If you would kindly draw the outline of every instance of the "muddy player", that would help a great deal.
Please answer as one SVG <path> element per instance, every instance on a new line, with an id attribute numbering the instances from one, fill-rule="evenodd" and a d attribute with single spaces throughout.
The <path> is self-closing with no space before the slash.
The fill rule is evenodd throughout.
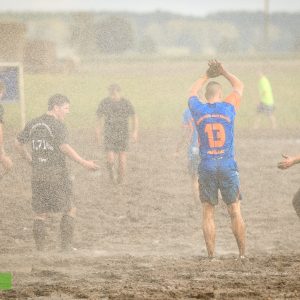
<path id="1" fill-rule="evenodd" d="M 187 152 L 188 160 L 188 169 L 191 179 L 191 185 L 193 196 L 196 201 L 199 201 L 199 195 L 198 172 L 198 167 L 200 159 L 199 154 L 199 148 L 198 135 L 193 118 L 188 107 L 184 112 L 182 118 L 182 124 L 183 126 L 182 131 L 182 135 L 176 147 L 175 157 L 177 157 L 180 149 L 184 143 L 188 142 L 188 148 Z"/>
<path id="2" fill-rule="evenodd" d="M 12 167 L 12 162 L 9 156 L 5 153 L 4 146 L 3 132 L 4 114 L 4 109 L 2 105 L 0 103 L 0 162 L 4 170 L 3 174 L 6 174 Z M 5 93 L 5 85 L 1 80 L 0 82 L 0 100 L 1 100 Z"/>
<path id="3" fill-rule="evenodd" d="M 278 163 L 278 168 L 284 170 L 289 168 L 296 164 L 299 164 L 300 162 L 300 155 L 292 157 L 293 156 L 281 155 L 283 156 L 283 160 Z M 293 205 L 294 208 L 299 218 L 300 218 L 300 189 L 299 189 L 294 196 L 292 201 Z"/>
<path id="4" fill-rule="evenodd" d="M 218 72 L 215 74 L 211 74 L 210 69 L 192 85 L 188 102 L 191 113 L 195 121 L 200 141 L 200 151 L 201 161 L 199 165 L 199 174 L 200 198 L 203 204 L 203 232 L 209 258 L 213 258 L 215 254 L 215 233 L 214 208 L 218 203 L 218 192 L 220 191 L 223 200 L 226 204 L 231 220 L 232 230 L 237 242 L 239 253 L 239 257 L 243 260 L 245 252 L 245 225 L 241 214 L 240 205 L 240 192 L 239 177 L 237 165 L 234 159 L 234 123 L 236 111 L 239 105 L 243 91 L 243 83 L 234 75 L 225 70 L 221 64 L 217 62 L 212 62 L 213 66 L 217 66 Z M 206 86 L 205 96 L 207 103 L 204 103 L 204 98 L 198 95 L 200 91 L 210 78 L 222 75 L 232 85 L 232 91 L 227 97 L 223 98 L 222 87 L 217 81 L 210 81 Z"/>
<path id="5" fill-rule="evenodd" d="M 72 184 L 69 178 L 69 174 L 66 163 L 66 156 L 78 163 L 85 168 L 92 171 L 97 170 L 98 166 L 93 161 L 84 159 L 68 144 L 68 134 L 67 129 L 63 122 L 66 116 L 69 112 L 69 102 L 68 98 L 60 94 L 55 94 L 48 100 L 48 111 L 41 116 L 28 122 L 23 130 L 18 135 L 16 143 L 17 148 L 21 154 L 32 166 L 32 206 L 35 216 L 33 226 L 33 234 L 37 250 L 44 251 L 46 231 L 45 222 L 48 213 L 53 213 L 62 212 L 62 216 L 60 224 L 61 242 L 61 248 L 63 251 L 72 249 L 72 244 L 74 228 L 74 220 L 76 213 L 76 208 L 73 201 L 72 188 Z M 25 144 L 30 143 L 31 151 L 27 151 Z"/>
<path id="6" fill-rule="evenodd" d="M 116 84 L 112 84 L 108 88 L 109 93 L 108 97 L 102 100 L 99 105 L 96 113 L 98 119 L 96 129 L 96 136 L 99 144 L 101 144 L 102 136 L 102 128 L 104 127 L 103 134 L 103 139 L 105 151 L 107 154 L 107 167 L 110 179 L 113 183 L 117 182 L 119 184 L 123 182 L 126 170 L 126 165 L 129 136 L 129 118 L 132 118 L 132 137 L 134 142 L 137 142 L 138 132 L 138 119 L 133 106 L 130 101 L 124 99 L 121 95 L 121 90 L 120 86 Z M 117 174 L 115 174 L 115 159 L 118 158 L 118 167 Z M 103 118 L 104 120 L 104 125 L 103 124 Z"/>

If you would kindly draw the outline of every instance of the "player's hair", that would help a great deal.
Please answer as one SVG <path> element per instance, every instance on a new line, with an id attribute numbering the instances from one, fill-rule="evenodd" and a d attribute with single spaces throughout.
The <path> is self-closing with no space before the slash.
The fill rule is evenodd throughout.
<path id="1" fill-rule="evenodd" d="M 114 83 L 112 84 L 108 87 L 109 92 L 115 92 L 113 91 L 120 92 L 121 90 L 121 88 L 118 84 Z"/>
<path id="2" fill-rule="evenodd" d="M 6 87 L 3 81 L 0 81 L 0 92 L 5 92 L 6 88 Z"/>
<path id="3" fill-rule="evenodd" d="M 210 99 L 214 97 L 217 92 L 221 89 L 221 85 L 217 82 L 216 81 L 212 81 L 208 83 L 206 87 L 205 97 L 206 99 Z"/>
<path id="4" fill-rule="evenodd" d="M 54 107 L 55 105 L 60 106 L 64 105 L 66 103 L 70 103 L 69 99 L 65 96 L 61 94 L 56 94 L 52 96 L 51 96 L 48 101 L 48 111 L 51 111 Z"/>

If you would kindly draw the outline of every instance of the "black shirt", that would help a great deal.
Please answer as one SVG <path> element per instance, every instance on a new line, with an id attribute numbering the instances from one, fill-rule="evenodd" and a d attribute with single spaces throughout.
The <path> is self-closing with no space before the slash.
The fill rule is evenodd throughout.
<path id="1" fill-rule="evenodd" d="M 104 117 L 105 122 L 104 123 L 104 136 L 117 137 L 123 136 L 124 137 L 128 137 L 128 133 L 129 129 L 128 120 L 129 116 L 136 114 L 134 108 L 130 101 L 123 98 L 117 101 L 113 100 L 109 97 L 102 100 L 99 105 L 97 110 L 97 114 L 98 118 Z"/>
<path id="2" fill-rule="evenodd" d="M 22 132 L 17 137 L 18 141 L 23 144 L 30 142 L 32 151 L 32 180 L 37 181 L 59 181 L 68 175 L 65 155 L 60 151 L 59 146 L 67 143 L 68 132 L 66 127 L 63 123 L 52 116 L 45 114 L 40 117 L 34 119 L 27 124 Z"/>

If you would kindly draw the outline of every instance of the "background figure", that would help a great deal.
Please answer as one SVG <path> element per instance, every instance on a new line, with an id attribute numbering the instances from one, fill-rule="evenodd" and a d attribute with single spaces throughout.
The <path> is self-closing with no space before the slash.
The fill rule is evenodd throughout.
<path id="1" fill-rule="evenodd" d="M 285 155 L 281 155 L 283 156 L 283 160 L 278 163 L 278 168 L 284 170 L 289 168 L 296 164 L 299 164 L 300 162 L 300 155 L 293 157 Z M 300 189 L 299 189 L 294 196 L 293 199 L 292 204 L 293 202 L 293 206 L 299 218 L 300 218 Z"/>
<path id="2" fill-rule="evenodd" d="M 103 136 L 104 147 L 107 154 L 107 167 L 110 179 L 114 183 L 122 183 L 124 179 L 126 168 L 126 157 L 127 159 L 126 151 L 128 150 L 129 130 L 129 116 L 132 120 L 132 135 L 133 141 L 137 142 L 138 132 L 138 120 L 133 106 L 129 100 L 124 99 L 121 95 L 121 90 L 120 86 L 116 84 L 113 84 L 108 87 L 109 96 L 101 101 L 96 112 L 98 119 L 96 130 L 97 139 L 99 144 L 101 144 L 102 133 L 102 129 L 104 126 Z M 117 179 L 115 172 L 115 159 L 117 155 L 118 161 Z M 103 124 L 103 118 L 104 120 L 104 125 Z"/>
<path id="3" fill-rule="evenodd" d="M 189 108 L 184 111 L 182 118 L 182 122 L 183 126 L 182 131 L 182 135 L 177 145 L 175 155 L 178 156 L 180 150 L 183 144 L 188 144 L 187 154 L 188 160 L 188 169 L 191 179 L 191 184 L 193 196 L 195 201 L 199 201 L 199 195 L 198 172 L 198 167 L 200 159 L 199 154 L 199 149 L 198 134 L 195 125 L 194 121 Z"/>
<path id="4" fill-rule="evenodd" d="M 19 133 L 16 144 L 17 148 L 21 154 L 32 166 L 32 206 L 35 216 L 33 227 L 33 234 L 37 250 L 41 251 L 44 250 L 46 233 L 45 221 L 48 213 L 63 212 L 60 225 L 61 237 L 61 248 L 63 251 L 72 249 L 72 245 L 76 208 L 73 201 L 72 184 L 70 180 L 65 157 L 67 156 L 87 169 L 93 171 L 99 168 L 93 161 L 88 161 L 79 156 L 73 148 L 68 143 L 68 134 L 67 129 L 63 122 L 66 115 L 69 111 L 69 102 L 68 98 L 57 93 L 48 100 L 48 112 L 37 118 L 27 123 L 23 131 Z M 28 152 L 25 146 L 29 142 L 31 146 L 31 153 Z"/>
<path id="5" fill-rule="evenodd" d="M 0 162 L 4 169 L 4 173 L 2 174 L 6 174 L 9 170 L 11 170 L 13 164 L 9 156 L 6 155 L 4 148 L 4 138 L 3 133 L 4 113 L 4 109 L 2 105 L 0 103 Z M 5 85 L 1 80 L 0 82 L 0 100 L 2 99 L 5 93 Z"/>
<path id="6" fill-rule="evenodd" d="M 276 119 L 274 113 L 274 101 L 272 89 L 271 85 L 269 80 L 263 72 L 259 72 L 259 80 L 258 84 L 260 99 L 260 101 L 257 107 L 257 113 L 256 119 L 254 123 L 254 129 L 258 129 L 260 126 L 263 115 L 265 115 L 270 119 L 271 123 L 272 129 L 276 129 L 277 125 L 276 123 Z"/>
<path id="7" fill-rule="evenodd" d="M 215 253 L 215 235 L 214 206 L 218 204 L 218 193 L 220 190 L 223 201 L 227 204 L 227 208 L 231 219 L 232 230 L 237 242 L 240 258 L 244 258 L 245 250 L 245 227 L 240 208 L 240 187 L 238 170 L 234 157 L 234 122 L 237 108 L 239 105 L 243 90 L 243 83 L 235 76 L 224 69 L 220 63 L 212 61 L 205 75 L 198 79 L 192 86 L 188 102 L 191 113 L 195 122 L 200 140 L 200 151 L 201 161 L 199 165 L 199 172 L 200 198 L 203 204 L 203 232 L 209 258 L 213 258 Z M 224 76 L 232 86 L 233 90 L 224 100 L 221 86 L 218 82 L 212 81 L 207 84 L 206 89 L 205 96 L 207 103 L 203 101 L 202 97 L 199 98 L 199 93 L 209 78 L 216 77 L 220 75 Z"/>

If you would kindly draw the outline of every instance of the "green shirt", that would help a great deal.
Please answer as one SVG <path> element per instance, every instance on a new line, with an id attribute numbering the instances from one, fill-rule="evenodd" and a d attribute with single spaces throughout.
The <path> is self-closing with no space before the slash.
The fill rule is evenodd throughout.
<path id="1" fill-rule="evenodd" d="M 259 81 L 259 91 L 262 103 L 269 106 L 273 106 L 274 105 L 274 101 L 273 97 L 272 88 L 270 83 L 267 77 L 264 76 L 263 75 Z"/>

